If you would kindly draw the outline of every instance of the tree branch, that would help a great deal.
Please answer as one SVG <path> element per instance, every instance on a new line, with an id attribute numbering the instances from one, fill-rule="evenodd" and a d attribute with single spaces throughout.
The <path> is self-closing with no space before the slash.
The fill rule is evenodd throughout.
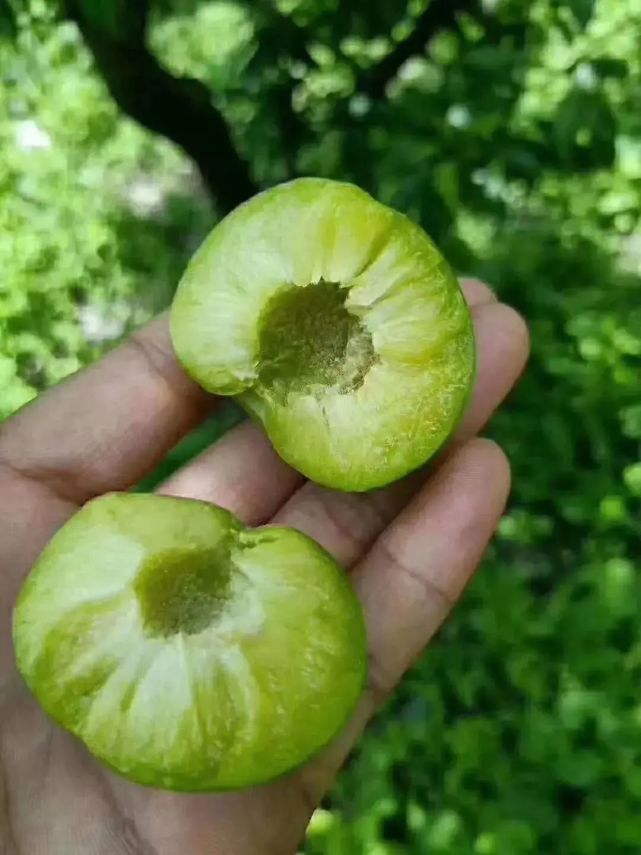
<path id="1" fill-rule="evenodd" d="M 393 80 L 404 63 L 413 56 L 423 52 L 428 41 L 440 31 L 457 28 L 457 16 L 463 12 L 472 10 L 476 5 L 476 0 L 431 0 L 427 9 L 417 20 L 414 30 L 374 67 L 365 71 L 357 82 L 355 92 L 361 92 L 376 100 L 384 96 L 387 85 Z"/>
<path id="2" fill-rule="evenodd" d="M 246 163 L 236 149 L 223 116 L 213 105 L 208 88 L 198 80 L 172 76 L 157 60 L 145 45 L 148 3 L 143 0 L 125 4 L 122 9 L 128 20 L 118 22 L 121 26 L 101 27 L 92 18 L 93 0 L 67 0 L 67 14 L 78 25 L 112 97 L 124 112 L 150 130 L 165 136 L 181 147 L 196 163 L 208 189 L 223 211 L 229 211 L 257 191 Z"/>

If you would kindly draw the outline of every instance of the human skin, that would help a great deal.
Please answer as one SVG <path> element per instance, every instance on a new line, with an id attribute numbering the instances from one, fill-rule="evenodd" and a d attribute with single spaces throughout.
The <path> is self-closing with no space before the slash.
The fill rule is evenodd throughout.
<path id="1" fill-rule="evenodd" d="M 11 610 L 21 582 L 48 539 L 86 500 L 105 492 L 130 488 L 187 432 L 218 404 L 186 377 L 172 354 L 165 317 L 153 322 L 99 362 L 46 393 L 3 425 L 0 434 L 0 835 L 5 852 L 35 855 L 176 855 L 257 855 L 294 852 L 310 817 L 366 723 L 439 628 L 475 570 L 503 510 L 509 488 L 509 466 L 501 450 L 490 441 L 474 438 L 514 384 L 527 358 L 528 340 L 524 322 L 479 282 L 465 282 L 464 291 L 472 309 L 478 353 L 478 377 L 472 399 L 457 434 L 437 464 L 383 490 L 359 495 L 334 492 L 305 481 L 278 458 L 257 425 L 246 421 L 159 487 L 164 493 L 210 501 L 229 509 L 249 525 L 275 522 L 300 529 L 323 545 L 347 570 L 364 607 L 369 639 L 370 677 L 358 707 L 344 731 L 320 756 L 290 776 L 268 785 L 230 795 L 184 795 L 138 787 L 103 769 L 79 743 L 45 717 L 16 674 L 11 639 Z"/>

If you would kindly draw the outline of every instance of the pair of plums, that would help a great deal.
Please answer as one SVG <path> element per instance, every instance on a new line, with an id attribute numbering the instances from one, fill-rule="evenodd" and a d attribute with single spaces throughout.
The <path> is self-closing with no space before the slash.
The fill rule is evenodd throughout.
<path id="1" fill-rule="evenodd" d="M 51 717 L 81 739 L 93 754 L 121 774 L 143 784 L 185 791 L 228 790 L 264 782 L 299 766 L 335 736 L 359 699 L 366 673 L 366 635 L 362 612 L 346 575 L 327 552 L 307 536 L 285 527 L 246 528 L 227 511 L 207 503 L 164 496 L 126 493 L 105 495 L 86 504 L 50 541 L 25 582 L 14 612 L 14 638 L 18 667 L 37 700 Z M 176 353 L 187 372 L 208 392 L 232 396 L 263 426 L 280 457 L 311 480 L 341 491 L 368 491 L 396 480 L 425 463 L 446 441 L 462 414 L 472 385 L 475 358 L 471 318 L 455 276 L 428 237 L 417 225 L 350 184 L 305 177 L 258 194 L 219 223 L 192 259 L 177 290 L 171 313 L 171 334 Z"/>

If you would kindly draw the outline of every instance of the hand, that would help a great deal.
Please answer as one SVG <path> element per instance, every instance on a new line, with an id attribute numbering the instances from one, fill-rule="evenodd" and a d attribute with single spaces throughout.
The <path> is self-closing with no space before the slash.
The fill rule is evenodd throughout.
<path id="1" fill-rule="evenodd" d="M 142 788 L 113 775 L 95 761 L 78 742 L 46 719 L 21 683 L 15 669 L 10 633 L 11 611 L 20 583 L 50 536 L 83 503 L 100 493 L 131 488 L 166 452 L 216 404 L 187 378 L 173 356 L 165 319 L 156 320 L 96 364 L 48 392 L 8 421 L 0 432 L 0 833 L 5 852 L 35 855 L 257 855 L 294 852 L 313 811 L 369 718 L 440 626 L 475 569 L 502 512 L 509 489 L 509 465 L 497 445 L 474 438 L 514 383 L 527 357 L 527 332 L 521 319 L 480 283 L 471 281 L 463 284 L 474 317 L 480 363 L 475 393 L 456 438 L 437 467 L 369 495 L 339 494 L 306 482 L 278 458 L 258 426 L 245 421 L 163 484 L 160 492 L 212 501 L 230 509 L 247 523 L 257 525 L 273 521 L 298 528 L 316 539 L 346 567 L 365 608 L 369 639 L 370 680 L 349 726 L 322 755 L 289 777 L 247 792 L 227 795 L 182 795 Z"/>

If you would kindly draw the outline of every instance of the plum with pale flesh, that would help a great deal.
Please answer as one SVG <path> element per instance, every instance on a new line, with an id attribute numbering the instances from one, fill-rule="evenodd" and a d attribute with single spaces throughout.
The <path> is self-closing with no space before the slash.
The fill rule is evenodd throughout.
<path id="1" fill-rule="evenodd" d="M 85 743 L 92 753 L 121 774 L 140 783 L 174 790 L 205 791 L 237 789 L 270 780 L 302 764 L 336 734 L 356 703 L 363 685 L 367 662 L 363 613 L 345 574 L 319 545 L 296 530 L 280 527 L 247 528 L 225 510 L 203 502 L 157 495 L 111 494 L 88 503 L 54 535 L 25 582 L 14 612 L 14 642 L 19 670 L 45 711 Z"/>
<path id="2" fill-rule="evenodd" d="M 191 261 L 179 285 L 171 311 L 171 333 L 176 353 L 188 372 L 206 391 L 235 397 L 263 425 L 279 456 L 312 480 L 340 490 L 365 491 L 394 481 L 427 461 L 450 436 L 464 410 L 474 378 L 475 354 L 470 314 L 455 276 L 438 250 L 420 227 L 351 184 L 315 178 L 301 178 L 260 193 L 219 222 Z"/>

